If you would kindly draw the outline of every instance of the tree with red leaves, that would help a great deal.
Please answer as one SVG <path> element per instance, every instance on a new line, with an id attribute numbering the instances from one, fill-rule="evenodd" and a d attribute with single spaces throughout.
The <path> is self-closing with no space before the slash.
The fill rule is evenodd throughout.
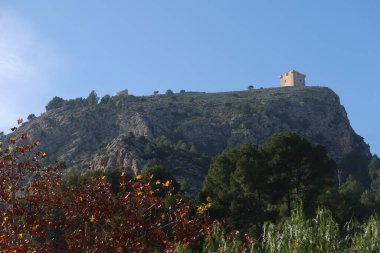
<path id="1" fill-rule="evenodd" d="M 63 184 L 64 165 L 59 163 L 45 168 L 39 162 L 47 156 L 39 148 L 39 142 L 30 142 L 26 133 L 22 133 L 18 138 L 14 131 L 7 140 L 0 144 L 0 252 L 7 252 L 163 252 L 172 252 L 176 244 L 192 245 L 197 243 L 202 237 L 209 233 L 212 226 L 210 219 L 205 213 L 210 204 L 204 204 L 197 208 L 192 201 L 178 198 L 173 201 L 169 201 L 173 196 L 173 186 L 171 181 L 162 182 L 151 180 L 147 182 L 140 176 L 130 177 L 124 171 L 120 171 L 119 193 L 113 192 L 106 176 L 94 177 L 82 181 L 79 185 Z M 18 123 L 22 124 L 22 119 L 18 119 Z"/>

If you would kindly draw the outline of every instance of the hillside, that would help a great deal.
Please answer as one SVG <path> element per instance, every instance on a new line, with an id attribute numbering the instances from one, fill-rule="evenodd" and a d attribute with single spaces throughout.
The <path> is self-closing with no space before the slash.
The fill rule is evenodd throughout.
<path id="1" fill-rule="evenodd" d="M 138 96 L 126 95 L 103 98 L 100 103 L 90 105 L 83 103 L 83 99 L 65 101 L 60 105 L 25 123 L 17 131 L 27 131 L 33 139 L 40 139 L 44 150 L 48 153 L 50 162 L 56 160 L 65 161 L 70 168 L 77 169 L 90 165 L 94 168 L 111 169 L 124 168 L 133 173 L 139 173 L 147 164 L 158 163 L 163 164 L 174 176 L 195 191 L 200 188 L 212 156 L 228 148 L 235 147 L 243 143 L 262 143 L 269 139 L 273 133 L 291 131 L 304 136 L 313 143 L 326 146 L 329 156 L 339 162 L 343 156 L 353 151 L 369 154 L 369 146 L 351 128 L 345 109 L 340 103 L 339 98 L 332 90 L 322 87 L 293 87 L 291 88 L 276 88 L 217 93 L 184 92 L 166 95 Z"/>

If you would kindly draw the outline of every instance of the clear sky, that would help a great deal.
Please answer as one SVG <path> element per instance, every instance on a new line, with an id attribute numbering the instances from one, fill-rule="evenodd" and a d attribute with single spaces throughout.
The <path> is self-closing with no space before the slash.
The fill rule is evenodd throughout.
<path id="1" fill-rule="evenodd" d="M 132 95 L 150 95 L 155 90 L 162 92 L 171 89 L 176 92 L 180 89 L 209 92 L 243 90 L 251 83 L 256 87 L 278 87 L 278 75 L 293 68 L 307 75 L 306 80 L 308 85 L 328 86 L 339 95 L 354 129 L 370 146 L 373 153 L 380 154 L 380 105 L 378 101 L 380 80 L 380 0 L 317 0 L 249 0 L 208 0 L 173 1 L 159 0 L 118 1 L 76 0 L 53 1 L 49 0 L 26 0 L 12 1 L 0 0 L 0 131 L 7 132 L 19 116 L 26 118 L 29 113 L 39 115 L 52 97 L 56 95 L 65 98 L 86 97 L 94 89 L 100 97 L 127 88 Z"/>

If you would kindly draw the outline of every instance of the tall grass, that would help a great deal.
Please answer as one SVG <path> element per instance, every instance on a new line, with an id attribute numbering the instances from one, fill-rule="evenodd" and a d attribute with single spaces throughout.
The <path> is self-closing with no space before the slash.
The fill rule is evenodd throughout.
<path id="1" fill-rule="evenodd" d="M 228 235 L 222 230 L 215 226 L 212 234 L 205 238 L 201 251 L 192 251 L 183 245 L 177 248 L 175 252 L 179 253 L 192 252 L 202 252 L 207 253 L 216 252 L 220 253 L 224 252 L 233 253 L 237 252 L 256 253 L 287 253 L 346 252 L 369 253 L 380 252 L 380 221 L 379 216 L 375 215 L 371 216 L 368 220 L 361 224 L 354 220 L 348 221 L 343 229 L 339 229 L 339 225 L 334 219 L 330 211 L 322 208 L 317 210 L 315 217 L 311 219 L 307 219 L 302 211 L 302 206 L 292 211 L 291 216 L 280 224 L 265 223 L 263 234 L 261 238 L 251 239 L 247 244 L 247 240 L 237 232 Z"/>
<path id="2" fill-rule="evenodd" d="M 378 216 L 371 216 L 367 221 L 359 227 L 359 231 L 351 236 L 352 243 L 351 244 L 351 252 L 358 252 L 365 253 L 380 252 L 380 220 Z"/>
<path id="3" fill-rule="evenodd" d="M 292 211 L 291 217 L 286 220 L 282 224 L 276 225 L 268 223 L 264 226 L 263 240 L 261 242 L 261 252 L 275 253 L 282 252 L 286 253 L 327 252 L 339 252 L 340 246 L 340 236 L 338 224 L 333 219 L 330 212 L 324 209 L 318 209 L 315 219 L 306 219 L 300 207 Z"/>

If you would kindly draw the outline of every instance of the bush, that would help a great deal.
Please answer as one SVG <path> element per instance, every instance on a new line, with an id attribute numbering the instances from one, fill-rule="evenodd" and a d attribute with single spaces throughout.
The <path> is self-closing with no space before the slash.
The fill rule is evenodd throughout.
<path id="1" fill-rule="evenodd" d="M 172 90 L 170 89 L 168 89 L 165 94 L 169 96 L 172 96 L 174 94 Z"/>
<path id="2" fill-rule="evenodd" d="M 46 111 L 49 111 L 50 110 L 59 108 L 63 106 L 65 102 L 65 100 L 59 97 L 55 96 L 46 106 Z"/>
<path id="3" fill-rule="evenodd" d="M 110 95 L 106 95 L 102 97 L 100 101 L 100 104 L 106 105 L 110 102 L 111 98 Z"/>
<path id="4" fill-rule="evenodd" d="M 36 117 L 35 114 L 29 114 L 27 118 L 29 120 L 31 120 Z"/>
<path id="5" fill-rule="evenodd" d="M 87 101 L 82 98 L 77 98 L 75 99 L 70 99 L 65 102 L 65 106 L 67 106 L 71 108 L 77 108 L 83 106 L 87 104 Z"/>

